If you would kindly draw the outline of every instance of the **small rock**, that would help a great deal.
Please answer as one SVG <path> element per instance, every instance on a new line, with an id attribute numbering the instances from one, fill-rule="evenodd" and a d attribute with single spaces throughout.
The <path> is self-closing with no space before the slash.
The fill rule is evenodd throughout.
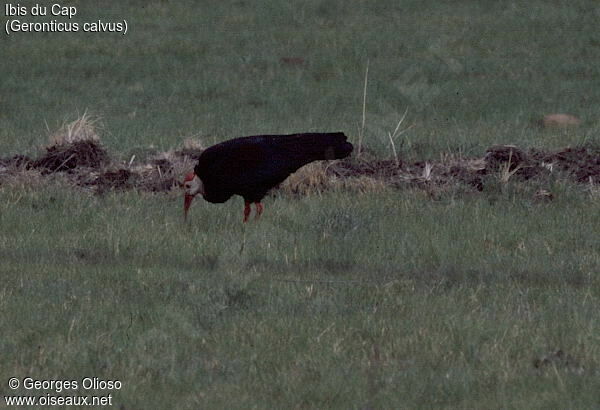
<path id="1" fill-rule="evenodd" d="M 305 63 L 305 59 L 301 57 L 282 57 L 281 59 L 280 57 L 280 62 L 285 65 L 294 66 L 303 66 Z"/>
<path id="2" fill-rule="evenodd" d="M 577 117 L 572 115 L 566 114 L 557 113 L 545 115 L 541 121 L 541 125 L 545 128 L 563 128 L 577 126 L 581 124 L 581 120 Z"/>

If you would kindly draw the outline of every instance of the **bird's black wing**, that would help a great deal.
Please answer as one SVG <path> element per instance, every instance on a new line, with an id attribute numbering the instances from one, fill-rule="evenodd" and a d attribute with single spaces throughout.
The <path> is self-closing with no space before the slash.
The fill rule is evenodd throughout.
<path id="1" fill-rule="evenodd" d="M 304 165 L 316 160 L 342 158 L 350 154 L 352 147 L 343 133 L 307 133 L 281 136 L 267 135 L 238 138 L 213 146 L 204 151 L 195 170 L 204 183 L 206 192 L 205 199 L 215 202 L 222 202 L 235 194 L 243 196 L 247 200 L 256 202 L 261 200 L 268 190 L 284 181 L 292 173 Z"/>
<path id="2" fill-rule="evenodd" d="M 195 173 L 200 177 L 203 182 L 206 193 L 204 198 L 212 202 L 223 202 L 235 194 L 244 196 L 250 194 L 254 191 L 261 191 L 269 177 L 269 169 L 267 165 L 271 156 L 269 146 L 258 138 L 243 137 L 231 140 L 211 147 L 203 152 L 195 169 Z"/>

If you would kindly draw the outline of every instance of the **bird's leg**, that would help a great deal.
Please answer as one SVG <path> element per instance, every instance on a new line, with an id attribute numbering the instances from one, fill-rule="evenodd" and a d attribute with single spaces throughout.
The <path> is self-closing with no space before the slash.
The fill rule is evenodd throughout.
<path id="1" fill-rule="evenodd" d="M 250 202 L 249 201 L 245 201 L 245 205 L 243 214 L 244 214 L 243 222 L 246 223 L 248 220 L 249 216 L 251 212 Z"/>
<path id="2" fill-rule="evenodd" d="M 264 207 L 262 203 L 260 202 L 255 202 L 256 210 L 256 214 L 255 219 L 259 219 L 263 211 Z"/>

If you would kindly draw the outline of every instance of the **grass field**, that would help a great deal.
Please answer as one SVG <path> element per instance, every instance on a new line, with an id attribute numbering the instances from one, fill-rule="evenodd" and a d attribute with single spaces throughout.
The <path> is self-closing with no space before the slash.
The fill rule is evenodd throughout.
<path id="1" fill-rule="evenodd" d="M 579 185 L 559 173 L 540 180 L 503 182 L 491 175 L 482 192 L 453 187 L 434 199 L 418 187 L 385 188 L 366 193 L 340 189 L 298 197 L 279 193 L 265 200 L 266 210 L 261 221 L 241 225 L 242 199 L 215 206 L 199 201 L 192 207 L 190 225 L 182 223 L 180 193 L 107 192 L 96 196 L 56 178 L 51 183 L 24 179 L 0 185 L 0 360 L 0 394 L 113 395 L 113 405 L 127 408 L 600 408 L 600 206 L 597 181 Z M 240 135 L 343 130 L 355 144 L 361 132 L 365 71 L 369 67 L 363 144 L 382 157 L 391 157 L 388 135 L 408 108 L 405 124 L 412 127 L 395 142 L 400 156 L 410 162 L 446 155 L 482 155 L 489 145 L 500 143 L 550 150 L 571 145 L 600 146 L 600 33 L 597 28 L 600 6 L 594 1 L 554 2 L 349 2 L 309 0 L 298 5 L 279 2 L 104 1 L 101 6 L 75 0 L 76 22 L 128 20 L 128 33 L 0 33 L 0 157 L 38 152 L 53 131 L 87 111 L 101 118 L 98 130 L 110 154 L 126 159 L 146 148 L 171 149 L 190 137 L 208 144 Z M 122 381 L 121 390 L 11 390 L 6 383 L 11 377 L 79 381 L 88 376 Z M 582 126 L 566 129 L 543 129 L 534 124 L 546 113 L 567 112 L 582 118 Z M 535 201 L 532 194 L 542 187 L 554 193 L 553 201 Z M 25 16 L 22 21 L 46 21 L 52 18 Z"/>

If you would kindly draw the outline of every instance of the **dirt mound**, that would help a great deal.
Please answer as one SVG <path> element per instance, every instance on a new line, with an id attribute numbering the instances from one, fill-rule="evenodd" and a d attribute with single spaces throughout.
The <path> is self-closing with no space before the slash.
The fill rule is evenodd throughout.
<path id="1" fill-rule="evenodd" d="M 332 172 L 341 177 L 348 176 L 366 176 L 382 178 L 387 178 L 394 177 L 403 171 L 402 162 L 397 163 L 393 160 L 381 159 L 375 157 L 371 155 L 366 155 L 364 154 L 359 157 L 351 157 L 337 163 L 331 170 Z"/>
<path id="2" fill-rule="evenodd" d="M 458 165 L 452 165 L 446 172 L 441 175 L 451 180 L 459 181 L 464 184 L 472 187 L 479 191 L 483 191 L 483 176 L 485 173 L 485 168 L 480 169 L 470 168 Z"/>
<path id="3" fill-rule="evenodd" d="M 100 193 L 113 189 L 121 190 L 134 189 L 152 192 L 165 192 L 179 186 L 184 175 L 193 169 L 203 149 L 193 148 L 185 148 L 181 150 L 159 153 L 152 155 L 143 162 L 138 164 L 130 163 L 128 165 L 112 162 L 112 167 L 98 172 L 85 172 L 78 177 L 77 184 L 91 188 Z"/>
<path id="4" fill-rule="evenodd" d="M 538 159 L 513 145 L 496 145 L 491 147 L 487 150 L 484 158 L 486 162 L 486 173 L 499 173 L 502 179 L 509 180 L 513 175 L 523 180 L 527 180 L 545 173 L 548 171 Z"/>
<path id="5" fill-rule="evenodd" d="M 508 171 L 513 171 L 527 163 L 527 155 L 520 149 L 513 145 L 496 145 L 491 147 L 487 150 L 485 155 L 486 167 L 489 171 L 499 171 L 505 167 Z"/>
<path id="6" fill-rule="evenodd" d="M 84 167 L 98 169 L 110 163 L 110 158 L 108 154 L 98 141 L 92 140 L 75 140 L 77 141 L 52 145 L 46 148 L 46 153 L 32 163 L 33 168 L 41 168 L 43 173 L 62 172 Z"/>
<path id="7" fill-rule="evenodd" d="M 577 182 L 582 183 L 590 182 L 590 178 L 596 182 L 600 180 L 600 147 L 583 146 L 574 148 L 567 148 L 554 152 L 547 152 L 531 149 L 527 153 L 514 146 L 504 145 L 500 146 L 494 146 L 487 150 L 485 157 L 487 171 L 491 173 L 496 172 L 509 172 L 526 179 L 558 171 L 564 172 Z"/>
<path id="8" fill-rule="evenodd" d="M 487 182 L 495 180 L 506 182 L 511 178 L 526 180 L 558 172 L 565 177 L 577 182 L 595 185 L 600 179 L 600 147 L 585 147 L 568 148 L 554 152 L 535 150 L 526 151 L 512 145 L 494 145 L 488 149 L 483 157 L 464 157 L 452 154 L 442 154 L 439 159 L 409 163 L 400 159 L 383 159 L 365 149 L 361 154 L 342 160 L 312 163 L 302 168 L 292 175 L 274 191 L 294 195 L 304 195 L 321 192 L 334 188 L 346 189 L 357 192 L 372 192 L 391 187 L 396 188 L 415 186 L 423 189 L 434 196 L 459 184 L 475 191 L 483 191 Z M 152 154 L 138 160 L 133 154 L 127 163 L 112 159 L 97 138 L 85 140 L 77 139 L 70 142 L 64 141 L 50 146 L 36 159 L 21 155 L 0 159 L 0 185 L 10 175 L 24 174 L 27 169 L 42 175 L 55 174 L 67 179 L 72 184 L 100 193 L 110 190 L 127 190 L 134 189 L 153 192 L 165 192 L 179 187 L 185 174 L 192 171 L 203 150 L 200 145 L 188 142 L 182 149 Z M 551 195 L 535 194 L 534 199 L 538 201 L 552 200 Z"/>
<path id="9" fill-rule="evenodd" d="M 584 183 L 589 182 L 590 178 L 594 181 L 600 181 L 600 148 L 584 147 L 568 148 L 554 153 L 548 154 L 542 157 L 542 161 L 556 167 L 562 171 L 571 174 L 576 181 Z"/>
<path id="10" fill-rule="evenodd" d="M 138 175 L 133 173 L 129 170 L 122 168 L 114 170 L 110 170 L 94 175 L 89 181 L 80 180 L 81 185 L 91 186 L 96 188 L 97 192 L 101 193 L 111 189 L 125 190 L 134 188 L 138 181 Z"/>

